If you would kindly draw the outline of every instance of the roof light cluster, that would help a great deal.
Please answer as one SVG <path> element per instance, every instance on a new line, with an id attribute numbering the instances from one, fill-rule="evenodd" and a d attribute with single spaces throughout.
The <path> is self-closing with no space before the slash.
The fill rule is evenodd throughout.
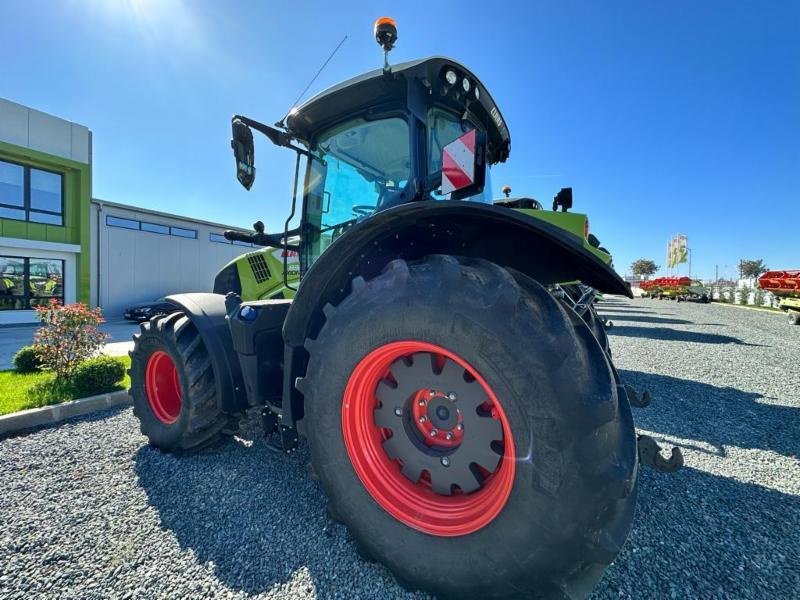
<path id="1" fill-rule="evenodd" d="M 480 100 L 480 94 L 478 86 L 473 84 L 467 76 L 463 76 L 461 79 L 461 88 L 464 94 L 468 97 L 471 90 L 473 98 L 476 100 Z M 447 69 L 444 73 L 444 79 L 446 84 L 444 87 L 444 94 L 447 94 L 454 87 L 458 84 L 459 79 L 459 75 L 454 69 Z"/>

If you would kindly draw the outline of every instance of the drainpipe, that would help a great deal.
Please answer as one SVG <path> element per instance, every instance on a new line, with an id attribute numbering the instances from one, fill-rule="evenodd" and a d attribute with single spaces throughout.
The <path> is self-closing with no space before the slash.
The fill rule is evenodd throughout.
<path id="1" fill-rule="evenodd" d="M 101 308 L 101 247 L 101 224 L 102 220 L 101 217 L 103 210 L 103 206 L 102 202 L 97 202 L 96 229 L 96 280 L 95 284 L 96 294 L 96 306 Z"/>

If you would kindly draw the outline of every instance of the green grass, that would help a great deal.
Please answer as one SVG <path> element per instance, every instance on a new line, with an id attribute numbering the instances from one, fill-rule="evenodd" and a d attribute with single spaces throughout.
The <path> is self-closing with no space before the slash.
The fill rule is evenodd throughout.
<path id="1" fill-rule="evenodd" d="M 0 415 L 12 413 L 28 409 L 75 399 L 68 393 L 64 398 L 41 398 L 41 394 L 34 393 L 37 387 L 41 390 L 41 386 L 53 381 L 53 374 L 48 372 L 21 374 L 13 370 L 0 371 Z M 117 389 L 127 389 L 130 385 L 130 380 L 127 372 L 124 379 L 117 385 Z M 126 371 L 130 366 L 130 357 L 116 357 L 125 367 Z"/>

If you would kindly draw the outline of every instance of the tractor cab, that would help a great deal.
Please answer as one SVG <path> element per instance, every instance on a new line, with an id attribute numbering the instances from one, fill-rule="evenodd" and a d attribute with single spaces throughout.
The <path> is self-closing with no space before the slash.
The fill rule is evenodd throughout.
<path id="1" fill-rule="evenodd" d="M 299 233 L 301 269 L 304 273 L 335 240 L 357 223 L 374 214 L 402 204 L 424 201 L 464 200 L 491 204 L 491 189 L 487 166 L 507 160 L 510 147 L 510 133 L 494 100 L 479 79 L 459 62 L 439 56 L 376 69 L 323 91 L 288 113 L 287 117 L 273 128 L 238 115 L 233 118 L 233 142 L 239 181 L 249 190 L 255 177 L 254 156 L 251 128 L 263 132 L 273 143 L 297 150 L 299 175 L 301 158 L 305 158 L 300 229 L 285 234 Z"/>

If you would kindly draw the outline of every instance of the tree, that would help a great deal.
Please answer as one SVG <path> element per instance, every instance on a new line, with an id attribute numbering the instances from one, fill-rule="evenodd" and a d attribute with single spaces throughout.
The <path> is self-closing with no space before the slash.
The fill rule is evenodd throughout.
<path id="1" fill-rule="evenodd" d="M 631 264 L 631 272 L 636 276 L 641 276 L 648 277 L 656 273 L 660 267 L 653 261 L 648 259 L 638 259 Z"/>
<path id="2" fill-rule="evenodd" d="M 769 270 L 762 259 L 741 259 L 739 263 L 739 270 L 741 278 L 756 278 L 763 273 Z"/>

